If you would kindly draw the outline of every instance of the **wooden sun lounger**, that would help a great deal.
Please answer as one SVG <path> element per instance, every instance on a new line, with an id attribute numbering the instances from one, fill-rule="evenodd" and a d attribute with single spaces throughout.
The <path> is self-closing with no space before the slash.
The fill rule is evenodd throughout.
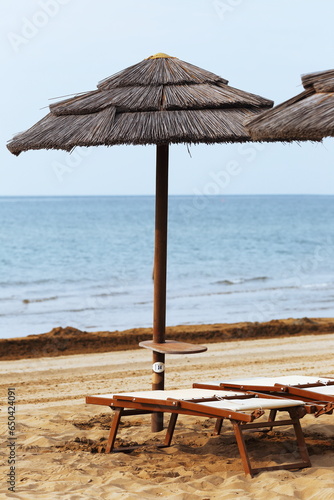
<path id="1" fill-rule="evenodd" d="M 305 412 L 311 413 L 318 417 L 324 414 L 332 414 L 334 409 L 334 379 L 303 376 L 283 376 L 281 377 L 257 377 L 246 379 L 201 383 L 196 383 L 192 386 L 196 388 L 238 390 L 253 391 L 264 394 L 275 396 L 285 397 L 305 402 Z M 274 420 L 276 416 L 274 408 L 269 417 Z"/>
<path id="2" fill-rule="evenodd" d="M 115 412 L 112 422 L 106 449 L 106 453 L 113 451 L 128 451 L 124 448 L 114 450 L 114 445 L 121 417 L 125 415 L 134 415 L 159 412 L 172 414 L 171 416 L 164 443 L 160 446 L 165 447 L 170 446 L 178 416 L 182 414 L 199 417 L 214 418 L 220 421 L 227 419 L 231 422 L 236 439 L 245 473 L 252 476 L 258 472 L 270 470 L 297 469 L 311 466 L 299 420 L 305 415 L 304 404 L 300 402 L 279 397 L 255 394 L 256 393 L 201 389 L 194 388 L 186 390 L 162 391 L 149 391 L 129 393 L 88 396 L 86 400 L 87 404 L 107 405 Z M 301 459 L 297 462 L 275 466 L 256 468 L 252 467 L 250 461 L 244 438 L 243 431 L 254 429 L 263 429 L 288 425 L 293 426 Z M 253 422 L 265 413 L 264 409 L 289 412 L 289 418 L 274 422 L 265 421 Z"/>

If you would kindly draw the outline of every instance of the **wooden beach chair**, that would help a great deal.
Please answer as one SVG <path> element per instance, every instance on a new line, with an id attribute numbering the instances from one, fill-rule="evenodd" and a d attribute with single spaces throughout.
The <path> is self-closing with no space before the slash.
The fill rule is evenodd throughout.
<path id="1" fill-rule="evenodd" d="M 269 377 L 255 377 L 244 379 L 229 380 L 194 384 L 193 388 L 220 389 L 254 391 L 258 393 L 298 400 L 305 403 L 305 411 L 318 417 L 324 414 L 332 414 L 334 409 L 334 379 L 294 375 L 289 376 Z M 270 413 L 269 420 L 275 420 L 277 413 L 274 408 Z"/>
<path id="2" fill-rule="evenodd" d="M 178 415 L 185 415 L 218 419 L 226 419 L 231 422 L 240 454 L 245 473 L 252 476 L 259 472 L 271 470 L 292 469 L 297 469 L 311 466 L 299 420 L 305 415 L 304 403 L 279 397 L 263 395 L 241 391 L 232 391 L 200 389 L 193 388 L 188 390 L 158 391 L 150 391 L 88 396 L 85 403 L 108 406 L 115 412 L 112 422 L 106 449 L 106 453 L 113 451 L 129 451 L 124 448 L 115 449 L 114 445 L 120 422 L 122 416 L 135 415 L 159 412 L 172 414 L 170 420 L 164 442 L 160 447 L 170 447 Z M 300 457 L 298 462 L 258 468 L 252 468 L 243 433 L 244 431 L 256 429 L 261 430 L 271 427 L 288 426 L 293 426 Z M 264 414 L 266 410 L 272 410 L 288 412 L 289 417 L 272 423 L 265 420 L 253 422 Z"/>

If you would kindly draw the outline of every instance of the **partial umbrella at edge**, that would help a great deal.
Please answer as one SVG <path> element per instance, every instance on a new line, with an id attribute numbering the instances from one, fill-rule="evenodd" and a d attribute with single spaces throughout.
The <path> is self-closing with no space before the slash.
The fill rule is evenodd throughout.
<path id="1" fill-rule="evenodd" d="M 300 141 L 320 141 L 325 137 L 334 136 L 334 70 L 327 70 L 327 71 L 311 73 L 302 76 L 303 92 L 254 118 L 245 120 L 245 125 L 249 132 L 253 140 L 270 142 L 279 141 L 283 142 Z"/>
<path id="2" fill-rule="evenodd" d="M 6 147 L 15 155 L 30 149 L 61 149 L 70 151 L 77 146 L 120 145 L 125 144 L 140 145 L 157 144 L 156 165 L 156 210 L 154 264 L 154 289 L 153 342 L 149 341 L 153 354 L 153 378 L 152 389 L 164 389 L 164 364 L 166 352 L 189 352 L 189 346 L 180 347 L 165 339 L 166 309 L 167 229 L 168 197 L 168 149 L 170 143 L 226 143 L 245 142 L 251 140 L 243 123 L 274 105 L 271 100 L 228 86 L 228 81 L 210 72 L 166 54 L 156 54 L 100 82 L 94 91 L 78 94 L 73 97 L 51 105 L 49 114 L 25 132 L 16 135 Z M 163 424 L 157 418 L 152 430 L 161 430 Z"/>

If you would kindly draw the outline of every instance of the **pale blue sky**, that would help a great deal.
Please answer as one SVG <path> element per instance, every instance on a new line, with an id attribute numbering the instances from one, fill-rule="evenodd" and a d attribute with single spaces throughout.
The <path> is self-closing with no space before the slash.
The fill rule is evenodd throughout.
<path id="1" fill-rule="evenodd" d="M 94 89 L 100 80 L 157 52 L 164 52 L 214 72 L 227 79 L 232 86 L 270 98 L 277 104 L 301 91 L 300 74 L 334 68 L 334 34 L 333 29 L 334 3 L 330 0 L 123 0 L 17 0 L 1 4 L 1 48 L 2 74 L 1 85 L 2 105 L 0 164 L 0 195 L 75 195 L 154 194 L 155 148 L 135 146 L 80 149 L 71 155 L 62 151 L 31 151 L 14 158 L 4 145 L 15 133 L 27 129 L 46 114 L 50 98 Z M 303 143 L 299 145 L 263 144 L 191 146 L 189 154 L 186 146 L 170 146 L 170 194 L 240 194 L 303 193 L 334 194 L 334 139 L 327 139 L 321 144 Z"/>

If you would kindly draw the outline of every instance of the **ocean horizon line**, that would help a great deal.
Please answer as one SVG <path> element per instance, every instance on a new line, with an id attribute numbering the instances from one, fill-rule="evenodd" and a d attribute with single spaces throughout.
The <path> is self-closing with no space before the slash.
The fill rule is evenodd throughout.
<path id="1" fill-rule="evenodd" d="M 176 194 L 170 193 L 168 197 L 192 197 L 201 198 L 242 197 L 333 197 L 334 194 L 324 193 L 249 193 L 227 194 L 222 193 L 218 194 Z M 156 194 L 58 194 L 46 195 L 39 194 L 37 195 L 0 195 L 0 199 L 14 199 L 23 198 L 27 199 L 32 198 L 73 198 L 134 198 L 154 198 Z"/>

